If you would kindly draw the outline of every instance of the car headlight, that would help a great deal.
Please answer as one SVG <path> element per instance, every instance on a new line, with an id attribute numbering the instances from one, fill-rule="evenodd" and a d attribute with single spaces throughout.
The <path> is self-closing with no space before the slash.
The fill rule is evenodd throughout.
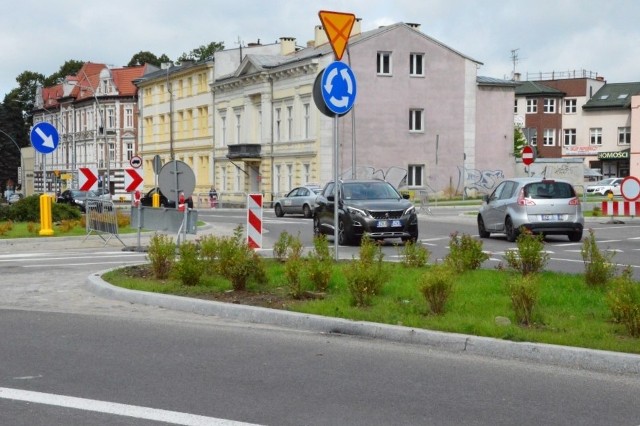
<path id="1" fill-rule="evenodd" d="M 415 206 L 410 206 L 404 211 L 403 215 L 407 215 L 414 214 L 415 212 Z"/>
<path id="2" fill-rule="evenodd" d="M 356 215 L 367 216 L 367 212 L 363 210 L 356 208 L 348 206 L 347 205 L 346 210 L 347 212 L 352 215 Z"/>

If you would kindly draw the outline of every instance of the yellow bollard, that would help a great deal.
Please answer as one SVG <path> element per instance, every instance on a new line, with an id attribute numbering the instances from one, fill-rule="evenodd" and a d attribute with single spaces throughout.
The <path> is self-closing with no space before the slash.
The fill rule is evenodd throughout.
<path id="1" fill-rule="evenodd" d="M 152 207 L 160 207 L 160 194 L 156 192 L 152 196 Z"/>
<path id="2" fill-rule="evenodd" d="M 39 197 L 40 205 L 40 217 L 41 225 L 39 233 L 40 236 L 50 236 L 55 234 L 52 227 L 52 198 L 49 194 L 44 194 Z"/>

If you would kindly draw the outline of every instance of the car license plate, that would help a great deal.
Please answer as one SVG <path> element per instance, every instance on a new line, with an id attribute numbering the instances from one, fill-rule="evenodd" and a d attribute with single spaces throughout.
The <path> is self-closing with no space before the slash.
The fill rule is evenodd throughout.
<path id="1" fill-rule="evenodd" d="M 543 214 L 542 216 L 542 220 L 545 221 L 560 220 L 560 215 L 554 214 Z"/>
<path id="2" fill-rule="evenodd" d="M 380 228 L 384 228 L 388 227 L 388 221 L 384 220 L 379 220 L 377 223 L 377 227 Z"/>
<path id="3" fill-rule="evenodd" d="M 393 220 L 391 223 L 391 227 L 401 227 L 402 225 L 401 226 L 401 221 L 399 220 Z"/>

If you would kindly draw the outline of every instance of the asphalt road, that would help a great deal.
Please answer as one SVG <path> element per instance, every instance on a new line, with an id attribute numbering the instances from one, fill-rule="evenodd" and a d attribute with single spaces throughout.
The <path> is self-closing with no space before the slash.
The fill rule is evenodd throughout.
<path id="1" fill-rule="evenodd" d="M 616 375 L 439 350 L 429 346 L 236 321 L 103 298 L 86 289 L 87 276 L 112 267 L 144 261 L 144 253 L 123 250 L 117 240 L 105 245 L 96 237 L 81 239 L 13 243 L 0 240 L 0 383 L 0 425 L 82 425 L 233 424 L 240 422 L 274 425 L 348 425 L 451 424 L 503 425 L 574 424 L 640 424 L 640 407 L 637 403 L 640 385 L 636 375 Z M 213 212 L 210 232 L 230 233 L 236 212 Z M 294 230 L 292 223 L 304 224 L 304 219 L 285 217 L 283 222 L 265 216 L 266 242 L 272 241 L 279 225 Z M 448 236 L 447 227 L 461 227 L 446 220 L 437 236 L 423 235 L 423 241 L 438 247 L 440 243 L 426 240 Z M 426 217 L 427 229 L 437 229 L 438 217 Z M 498 238 L 490 243 L 508 244 Z"/>

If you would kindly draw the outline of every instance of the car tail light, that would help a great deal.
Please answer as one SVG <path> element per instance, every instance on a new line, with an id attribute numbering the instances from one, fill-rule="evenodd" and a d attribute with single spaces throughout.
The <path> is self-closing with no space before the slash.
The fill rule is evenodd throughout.
<path id="1" fill-rule="evenodd" d="M 529 206 L 537 204 L 530 198 L 525 198 L 524 193 L 524 188 L 521 188 L 519 192 L 517 202 L 518 205 L 523 206 Z"/>
<path id="2" fill-rule="evenodd" d="M 569 205 L 580 205 L 580 200 L 576 197 L 572 198 L 569 202 Z"/>

